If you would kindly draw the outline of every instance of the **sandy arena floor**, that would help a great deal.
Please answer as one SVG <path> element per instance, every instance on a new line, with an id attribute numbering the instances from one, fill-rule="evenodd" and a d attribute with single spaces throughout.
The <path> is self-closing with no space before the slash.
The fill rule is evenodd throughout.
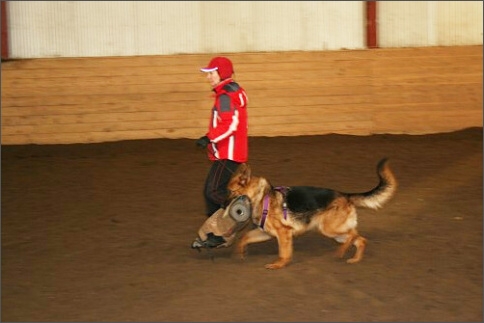
<path id="1" fill-rule="evenodd" d="M 482 127 L 450 133 L 420 136 L 400 135 L 376 135 L 364 137 L 336 135 L 266 138 L 250 138 L 251 164 L 254 173 L 268 177 L 274 185 L 316 185 L 349 192 L 366 191 L 378 183 L 374 167 L 381 157 L 387 156 L 400 184 L 396 197 L 380 211 L 360 210 L 359 232 L 370 241 L 362 263 L 350 265 L 332 256 L 337 243 L 313 233 L 295 239 L 295 261 L 285 269 L 274 271 L 263 269 L 278 254 L 275 240 L 251 246 L 246 261 L 234 258 L 231 248 L 216 250 L 213 263 L 206 252 L 199 253 L 189 247 L 204 219 L 201 191 L 209 165 L 204 153 L 196 148 L 193 140 L 151 140 L 79 145 L 2 146 L 1 289 L 1 321 L 135 321 L 139 322 L 190 321 L 288 322 L 371 321 L 483 321 L 483 235 L 483 158 Z"/>

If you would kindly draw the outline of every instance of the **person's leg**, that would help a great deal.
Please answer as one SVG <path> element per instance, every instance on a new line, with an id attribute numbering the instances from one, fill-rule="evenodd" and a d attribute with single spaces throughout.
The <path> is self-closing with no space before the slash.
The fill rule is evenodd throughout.
<path id="1" fill-rule="evenodd" d="M 228 160 L 216 160 L 212 165 L 210 169 L 205 183 L 204 194 L 206 205 L 206 215 L 210 216 L 223 206 L 228 195 L 227 185 L 232 175 L 236 170 L 239 164 L 240 163 Z"/>
<path id="2" fill-rule="evenodd" d="M 236 170 L 239 165 L 239 163 L 228 160 L 218 160 L 213 163 L 210 169 L 205 182 L 204 193 L 206 208 L 206 214 L 208 218 L 199 230 L 199 236 L 192 244 L 192 248 L 214 248 L 223 246 L 228 247 L 233 243 L 236 233 L 231 231 L 239 227 L 235 221 L 230 217 L 223 218 L 223 209 L 228 193 L 227 187 L 232 175 Z"/>

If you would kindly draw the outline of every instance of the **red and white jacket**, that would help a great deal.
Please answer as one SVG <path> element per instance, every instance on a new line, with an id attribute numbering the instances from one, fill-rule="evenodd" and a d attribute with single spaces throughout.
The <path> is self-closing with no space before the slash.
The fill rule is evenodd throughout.
<path id="1" fill-rule="evenodd" d="M 213 90 L 215 93 L 215 101 L 210 120 L 209 129 L 206 135 L 211 142 L 208 146 L 208 156 L 210 160 L 228 159 L 240 163 L 247 162 L 248 158 L 248 123 L 247 104 L 248 98 L 244 89 L 230 78 L 219 83 Z"/>

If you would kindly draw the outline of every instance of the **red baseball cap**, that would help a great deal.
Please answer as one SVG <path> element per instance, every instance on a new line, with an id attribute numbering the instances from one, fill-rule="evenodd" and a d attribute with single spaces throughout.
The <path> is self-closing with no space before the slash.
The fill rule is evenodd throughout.
<path id="1" fill-rule="evenodd" d="M 232 63 L 228 58 L 224 57 L 214 57 L 209 63 L 207 67 L 201 68 L 202 73 L 203 72 L 210 72 L 217 71 L 220 76 L 221 80 L 223 80 L 231 77 L 234 72 Z"/>

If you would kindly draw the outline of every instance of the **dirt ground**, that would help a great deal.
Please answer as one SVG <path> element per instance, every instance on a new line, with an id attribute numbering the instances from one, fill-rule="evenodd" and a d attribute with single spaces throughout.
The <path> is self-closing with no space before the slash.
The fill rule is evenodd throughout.
<path id="1" fill-rule="evenodd" d="M 331 135 L 269 138 L 250 137 L 250 163 L 254 173 L 268 177 L 274 185 L 316 185 L 348 192 L 366 191 L 377 184 L 376 164 L 381 157 L 388 157 L 399 182 L 399 189 L 393 200 L 379 211 L 361 210 L 359 214 L 359 232 L 369 240 L 366 254 L 361 263 L 350 265 L 332 255 L 338 244 L 313 232 L 295 239 L 294 262 L 286 269 L 271 271 L 263 267 L 277 256 L 276 240 L 249 246 L 249 256 L 244 262 L 232 255 L 232 247 L 214 250 L 214 261 L 205 253 L 189 248 L 205 218 L 201 190 L 209 164 L 204 153 L 195 147 L 194 140 L 146 140 L 96 144 L 3 146 L 1 153 L 1 252 L 1 321 L 72 321 L 163 322 L 168 321 L 311 322 L 350 321 L 476 321 L 483 321 L 483 189 L 482 128 L 472 128 L 452 133 L 416 136 L 406 135 L 383 135 L 361 136 Z"/>

